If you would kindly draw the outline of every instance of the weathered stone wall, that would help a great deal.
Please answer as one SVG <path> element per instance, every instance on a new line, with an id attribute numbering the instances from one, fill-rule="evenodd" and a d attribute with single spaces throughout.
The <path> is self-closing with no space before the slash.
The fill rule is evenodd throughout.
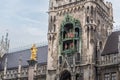
<path id="1" fill-rule="evenodd" d="M 113 23 L 112 25 L 113 18 L 112 11 L 112 7 L 111 3 L 109 3 L 105 4 L 103 1 L 97 0 L 83 0 L 79 1 L 69 0 L 50 0 L 49 13 L 48 11 L 49 15 L 48 38 L 48 61 L 47 70 L 48 68 L 47 75 L 47 80 L 49 80 L 49 78 L 52 80 L 54 80 L 57 73 L 59 76 L 59 74 L 62 70 L 58 69 L 60 68 L 59 61 L 59 56 L 61 56 L 60 52 L 59 39 L 59 35 L 62 21 L 65 19 L 65 15 L 67 15 L 67 14 L 80 21 L 82 30 L 81 41 L 82 45 L 79 50 L 81 57 L 84 56 L 88 56 L 87 59 L 88 61 L 85 62 L 84 65 L 80 64 L 78 65 L 83 67 L 83 78 L 86 80 L 96 80 L 95 77 L 95 70 L 94 66 L 95 62 L 96 52 L 97 47 L 102 47 L 98 49 L 102 50 L 103 49 L 107 38 L 109 34 L 110 32 L 111 34 Z M 75 76 L 74 72 L 75 68 L 70 68 L 68 63 L 67 68 L 68 70 L 72 70 L 70 71 L 73 76 Z M 75 78 L 71 79 L 73 80 Z M 65 60 L 67 59 L 62 59 Z M 77 65 L 72 65 L 75 66 Z M 64 60 L 63 62 L 65 62 Z M 73 74 L 72 72 L 73 70 Z M 91 74 L 88 74 L 89 73 Z"/>

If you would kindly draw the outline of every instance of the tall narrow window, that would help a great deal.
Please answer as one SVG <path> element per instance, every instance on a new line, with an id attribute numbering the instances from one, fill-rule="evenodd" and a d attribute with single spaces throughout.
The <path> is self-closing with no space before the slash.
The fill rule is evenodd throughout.
<path id="1" fill-rule="evenodd" d="M 91 15 L 93 15 L 93 6 L 91 6 Z"/>
<path id="2" fill-rule="evenodd" d="M 51 7 L 53 7 L 53 1 L 51 4 Z"/>
<path id="3" fill-rule="evenodd" d="M 54 23 L 56 20 L 56 16 L 54 16 Z"/>
<path id="4" fill-rule="evenodd" d="M 63 63 L 62 62 L 62 56 L 59 56 L 59 64 Z"/>
<path id="5" fill-rule="evenodd" d="M 102 42 L 100 40 L 99 44 L 101 50 L 102 48 Z"/>
<path id="6" fill-rule="evenodd" d="M 89 11 L 89 6 L 87 6 L 87 14 Z"/>
<path id="7" fill-rule="evenodd" d="M 55 33 L 56 31 L 56 25 L 54 23 L 53 30 Z"/>
<path id="8" fill-rule="evenodd" d="M 117 78 L 116 73 L 112 73 L 111 76 L 111 80 L 117 80 Z"/>
<path id="9" fill-rule="evenodd" d="M 89 27 L 87 25 L 87 48 L 89 48 Z"/>
<path id="10" fill-rule="evenodd" d="M 52 23 L 52 17 L 51 15 L 50 20 Z"/>
<path id="11" fill-rule="evenodd" d="M 80 59 L 80 53 L 77 53 L 76 56 L 76 61 L 75 59 L 77 65 L 78 63 L 79 65 Z"/>
<path id="12" fill-rule="evenodd" d="M 108 73 L 104 75 L 104 80 L 110 80 L 110 73 L 109 75 Z"/>
<path id="13" fill-rule="evenodd" d="M 89 23 L 89 17 L 88 15 L 86 19 L 87 23 Z"/>

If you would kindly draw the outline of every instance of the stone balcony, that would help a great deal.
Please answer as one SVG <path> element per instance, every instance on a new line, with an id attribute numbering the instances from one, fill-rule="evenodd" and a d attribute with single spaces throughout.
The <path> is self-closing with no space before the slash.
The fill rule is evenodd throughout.
<path id="1" fill-rule="evenodd" d="M 97 61 L 97 65 L 100 66 L 107 66 L 114 65 L 118 65 L 120 62 L 120 58 L 118 57 L 114 58 L 110 58 L 105 60 L 101 60 Z"/>
<path id="2" fill-rule="evenodd" d="M 120 57 L 118 57 L 118 55 L 113 56 L 111 55 L 109 56 L 104 56 L 106 57 L 99 59 L 101 60 L 96 60 L 94 59 L 90 56 L 85 56 L 80 59 L 81 60 L 76 62 L 79 64 L 76 64 L 82 66 L 87 65 L 92 65 L 90 64 L 95 65 L 99 67 L 102 66 L 100 67 L 105 66 L 109 66 L 116 65 L 120 64 Z"/>

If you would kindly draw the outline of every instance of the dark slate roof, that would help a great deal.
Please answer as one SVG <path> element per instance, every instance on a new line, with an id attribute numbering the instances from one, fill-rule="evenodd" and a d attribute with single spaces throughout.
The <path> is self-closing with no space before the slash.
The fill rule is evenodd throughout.
<path id="1" fill-rule="evenodd" d="M 113 32 L 108 38 L 103 51 L 101 55 L 103 56 L 106 55 L 114 54 L 118 53 L 118 47 L 119 39 L 120 31 L 115 31 L 117 32 Z"/>
<path id="2" fill-rule="evenodd" d="M 21 55 L 22 62 L 22 66 L 28 66 L 27 60 L 29 60 L 31 55 L 30 49 L 25 49 L 27 50 L 18 51 L 6 54 L 5 55 L 2 59 L 1 61 L 0 59 L 0 70 L 3 69 L 5 61 L 6 56 L 8 60 L 8 65 L 7 63 L 8 67 L 6 68 L 10 69 L 13 68 L 17 68 L 18 66 L 19 60 Z M 47 45 L 45 46 L 40 47 L 36 48 L 38 49 L 37 55 L 38 63 L 42 63 L 40 64 L 48 62 L 47 61 L 48 45 L 47 47 Z"/>

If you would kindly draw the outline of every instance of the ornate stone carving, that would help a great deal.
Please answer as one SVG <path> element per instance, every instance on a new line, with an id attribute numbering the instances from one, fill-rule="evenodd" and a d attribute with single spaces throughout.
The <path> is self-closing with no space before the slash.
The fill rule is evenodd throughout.
<path id="1" fill-rule="evenodd" d="M 6 33 L 6 37 L 5 40 L 3 35 L 2 38 L 2 39 L 0 43 L 0 57 L 1 59 L 4 55 L 4 54 L 8 53 L 10 40 L 8 40 L 8 33 Z"/>

